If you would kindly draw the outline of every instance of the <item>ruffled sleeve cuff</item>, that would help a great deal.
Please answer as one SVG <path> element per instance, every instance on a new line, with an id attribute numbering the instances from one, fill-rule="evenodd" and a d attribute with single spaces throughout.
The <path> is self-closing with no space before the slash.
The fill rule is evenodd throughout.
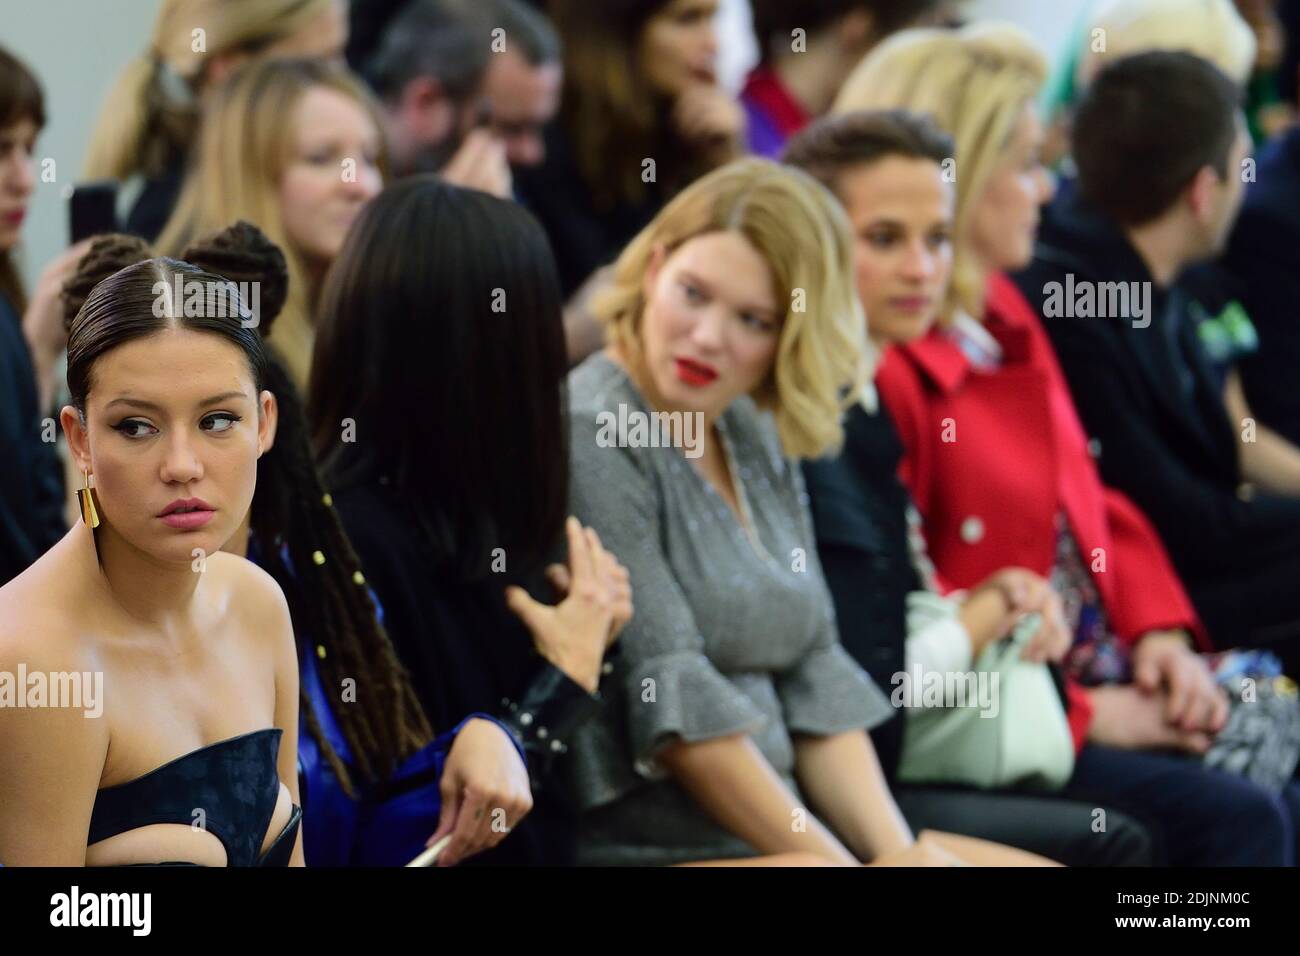
<path id="1" fill-rule="evenodd" d="M 875 683 L 837 642 L 816 649 L 778 679 L 777 688 L 784 712 L 786 725 L 790 732 L 821 736 L 859 729 L 870 729 L 888 720 L 893 713 L 888 700 Z"/>
<path id="2" fill-rule="evenodd" d="M 662 779 L 668 774 L 655 757 L 663 746 L 675 739 L 697 742 L 735 734 L 755 734 L 765 726 L 766 718 L 749 698 L 715 668 L 703 654 L 689 651 L 674 651 L 641 661 L 625 670 L 624 679 L 628 702 L 628 729 L 635 768 L 641 776 L 651 779 Z"/>

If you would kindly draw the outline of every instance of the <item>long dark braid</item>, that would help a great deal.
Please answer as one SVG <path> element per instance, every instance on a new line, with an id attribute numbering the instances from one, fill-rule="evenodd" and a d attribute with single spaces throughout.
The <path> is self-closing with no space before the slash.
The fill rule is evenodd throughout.
<path id="1" fill-rule="evenodd" d="M 342 689 L 344 679 L 353 679 L 359 691 L 355 703 L 332 706 L 361 777 L 370 782 L 385 780 L 397 764 L 434 737 L 407 674 L 380 623 L 357 558 L 312 461 L 301 401 L 282 363 L 272 354 L 264 387 L 276 395 L 279 415 L 275 444 L 259 459 L 257 488 L 252 507 L 251 528 L 263 565 L 285 590 L 300 654 L 317 654 L 316 666 L 324 689 Z M 234 282 L 259 282 L 258 330 L 265 337 L 288 292 L 283 254 L 255 226 L 242 222 L 187 247 L 181 258 Z M 147 244 L 131 236 L 108 236 L 97 240 L 64 290 L 68 322 L 97 282 L 126 265 L 153 256 Z M 357 795 L 350 772 L 324 734 L 304 685 L 300 690 L 300 705 L 307 725 L 347 794 Z M 301 638 L 312 634 L 315 646 L 303 646 Z"/>
<path id="2" fill-rule="evenodd" d="M 361 774 L 370 781 L 386 779 L 399 761 L 433 737 L 411 684 L 379 622 L 356 556 L 311 459 L 300 401 L 285 368 L 272 354 L 266 388 L 278 397 L 279 421 L 274 445 L 258 461 L 258 491 L 254 498 L 251 525 L 265 567 L 284 587 L 298 631 L 315 637 L 315 647 L 299 647 L 299 653 L 315 653 L 322 683 L 331 695 L 340 693 L 345 678 L 353 678 L 360 691 L 354 704 L 333 707 Z M 325 751 L 341 781 L 349 777 L 318 727 L 309 727 Z M 214 269 L 199 256 L 187 253 L 187 259 Z M 309 724 L 315 719 L 303 691 Z"/>

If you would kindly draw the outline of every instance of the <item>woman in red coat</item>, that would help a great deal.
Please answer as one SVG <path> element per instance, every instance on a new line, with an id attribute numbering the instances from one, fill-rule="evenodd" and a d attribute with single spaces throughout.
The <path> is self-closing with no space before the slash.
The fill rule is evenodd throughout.
<path id="1" fill-rule="evenodd" d="M 957 142 L 953 281 L 941 324 L 910 343 L 888 351 L 876 381 L 906 449 L 900 473 L 924 519 L 930 555 L 947 587 L 969 588 L 1003 566 L 1018 565 L 1051 578 L 1061 592 L 1077 640 L 1068 660 L 1071 675 L 1090 685 L 1136 682 L 1141 690 L 1167 689 L 1166 722 L 1184 732 L 1187 749 L 1204 750 L 1226 716 L 1226 706 L 1193 648 L 1203 635 L 1194 611 L 1151 524 L 1126 497 L 1102 484 L 1061 370 L 1038 318 L 1003 273 L 1029 263 L 1041 207 L 1052 195 L 1052 183 L 1037 159 L 1042 130 L 1032 105 L 1043 76 L 1043 60 L 1018 30 L 984 26 L 951 33 L 908 30 L 867 57 L 845 85 L 835 108 L 900 107 L 932 113 Z M 1071 696 L 1071 723 L 1078 746 L 1088 734 L 1095 703 L 1075 688 Z"/>
<path id="2" fill-rule="evenodd" d="M 1293 862 L 1291 814 L 1281 800 L 1245 781 L 1159 749 L 1203 754 L 1227 718 L 1227 702 L 1195 647 L 1208 645 L 1194 610 L 1151 524 L 1130 500 L 1102 483 L 1062 373 L 1039 319 L 1002 272 L 1023 267 L 1031 258 L 1040 205 L 1050 198 L 1053 186 L 1037 157 L 1043 131 L 1032 107 L 1045 72 L 1042 58 L 1019 30 L 982 24 L 959 31 L 906 30 L 869 54 L 846 83 L 834 111 L 898 107 L 932 115 L 957 143 L 949 170 L 957 184 L 953 282 L 939 327 L 916 330 L 917 340 L 887 349 L 875 384 L 905 447 L 900 474 L 921 514 L 930 556 L 946 588 L 971 588 L 1005 566 L 1019 566 L 1048 577 L 1060 592 L 1075 640 L 1066 659 L 1070 723 L 1079 757 L 1067 794 L 1091 797 L 1163 824 L 1176 863 Z M 1242 815 L 1247 801 L 1255 826 L 1268 829 L 1281 848 L 1253 841 L 1249 853 L 1239 845 L 1244 830 L 1224 825 L 1226 807 Z M 1236 844 L 1220 838 L 1234 828 Z"/>

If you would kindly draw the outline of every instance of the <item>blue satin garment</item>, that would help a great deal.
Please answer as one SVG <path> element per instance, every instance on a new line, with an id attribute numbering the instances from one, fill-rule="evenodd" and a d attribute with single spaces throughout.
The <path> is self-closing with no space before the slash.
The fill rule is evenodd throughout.
<path id="1" fill-rule="evenodd" d="M 298 757 L 304 857 L 308 866 L 404 866 L 425 850 L 425 842 L 436 830 L 441 809 L 439 784 L 447 755 L 460 729 L 476 717 L 501 725 L 527 763 L 521 746 L 509 729 L 496 718 L 486 713 L 473 713 L 402 762 L 387 782 L 363 789 L 358 801 L 347 796 L 317 741 L 309 732 L 305 717 L 300 715 Z M 349 770 L 356 765 L 317 669 L 313 641 L 306 635 L 296 633 L 298 646 L 308 650 L 300 655 L 300 680 L 324 735 Z M 250 538 L 248 558 L 261 566 L 254 539 Z M 381 624 L 384 613 L 372 590 Z M 354 788 L 358 787 L 359 774 L 353 774 Z"/>

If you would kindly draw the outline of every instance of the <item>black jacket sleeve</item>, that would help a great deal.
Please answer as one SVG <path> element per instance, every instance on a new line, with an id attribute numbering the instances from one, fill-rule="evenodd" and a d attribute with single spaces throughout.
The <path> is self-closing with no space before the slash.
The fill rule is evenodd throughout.
<path id="1" fill-rule="evenodd" d="M 1099 318 L 1058 318 L 1044 321 L 1085 431 L 1100 444 L 1099 466 L 1104 482 L 1126 493 L 1153 522 L 1180 571 L 1202 575 L 1239 568 L 1242 562 L 1293 544 L 1300 527 L 1300 501 L 1260 492 L 1246 497 L 1219 473 L 1197 470 L 1171 448 L 1168 435 L 1161 432 L 1157 408 L 1133 356 L 1125 348 L 1124 331 Z M 1038 308 L 1044 284 L 1061 278 L 1048 270 L 1033 268 L 1015 278 L 1031 304 Z M 1133 333 L 1156 334 L 1153 326 Z"/>
<path id="2" fill-rule="evenodd" d="M 487 585 L 450 580 L 428 564 L 411 524 L 400 519 L 383 492 L 360 489 L 334 494 L 334 500 L 366 577 L 380 604 L 385 627 L 436 732 L 444 732 L 474 711 L 491 713 L 509 727 L 526 751 L 535 788 L 549 776 L 555 760 L 565 752 L 570 734 L 601 707 L 600 694 L 591 694 L 535 652 L 525 629 L 504 606 L 504 581 Z"/>
<path id="3" fill-rule="evenodd" d="M 1255 415 L 1296 445 L 1300 445 L 1300 389 L 1295 388 L 1295 374 L 1300 365 L 1300 212 L 1293 210 L 1290 217 L 1246 209 L 1235 231 L 1224 264 L 1234 280 L 1234 288 L 1256 329 L 1261 344 L 1257 352 L 1242 362 L 1241 371 L 1247 399 Z"/>
<path id="4" fill-rule="evenodd" d="M 36 398 L 36 386 L 31 360 L 18 318 L 0 296 L 0 458 L 5 463 L 0 466 L 0 586 L 17 576 L 54 544 L 66 531 L 62 512 L 64 493 L 62 471 L 53 441 L 46 442 Z"/>

